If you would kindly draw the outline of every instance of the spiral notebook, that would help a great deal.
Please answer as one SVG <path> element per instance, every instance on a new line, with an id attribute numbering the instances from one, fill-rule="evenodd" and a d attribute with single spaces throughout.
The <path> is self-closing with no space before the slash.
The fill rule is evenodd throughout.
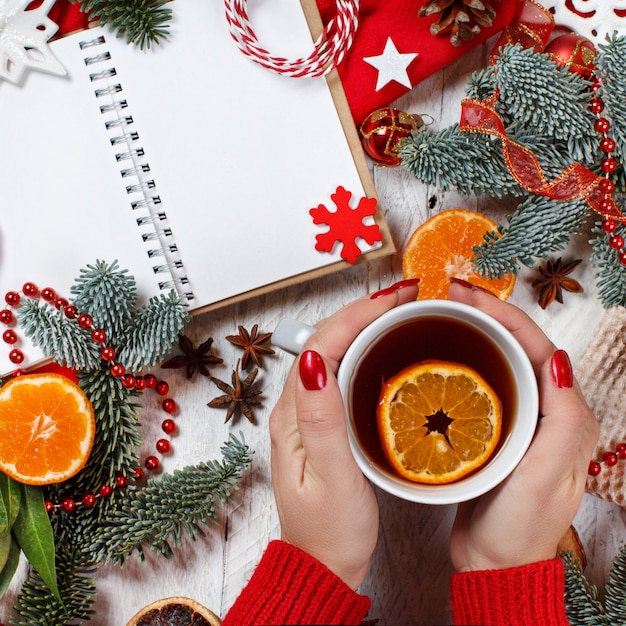
<path id="1" fill-rule="evenodd" d="M 80 269 L 98 260 L 116 261 L 136 278 L 141 303 L 155 295 L 174 288 L 195 313 L 348 266 L 339 256 L 339 245 L 331 254 L 315 251 L 315 236 L 326 229 L 313 223 L 308 209 L 324 204 L 332 211 L 331 195 L 339 185 L 349 190 L 355 199 L 376 194 L 337 78 L 294 79 L 274 74 L 244 56 L 230 37 L 221 1 L 177 0 L 171 3 L 174 16 L 169 40 L 144 52 L 98 27 L 51 42 L 49 47 L 68 72 L 64 77 L 30 71 L 19 85 L 0 83 L 0 291 L 17 290 L 28 280 L 66 296 Z M 303 8 L 292 0 L 272 0 L 249 14 L 261 42 L 291 58 L 311 51 L 311 33 Z M 394 251 L 380 211 L 375 218 L 384 235 L 383 244 L 359 245 L 369 258 Z M 0 371 L 13 370 L 6 350 L 0 350 Z M 317 18 L 308 0 L 305 4 L 308 20 Z M 25 365 L 35 364 L 37 357 L 30 353 Z"/>

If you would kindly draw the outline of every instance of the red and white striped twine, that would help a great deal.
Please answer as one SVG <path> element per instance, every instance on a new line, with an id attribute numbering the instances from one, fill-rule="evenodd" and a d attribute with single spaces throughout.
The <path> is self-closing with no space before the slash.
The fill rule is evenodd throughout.
<path id="1" fill-rule="evenodd" d="M 250 24 L 246 8 L 247 0 L 224 0 L 226 16 L 229 26 L 230 34 L 244 54 L 264 67 L 277 73 L 291 77 L 312 77 L 324 75 L 332 70 L 341 62 L 352 43 L 353 37 L 358 27 L 359 0 L 336 0 L 337 14 L 326 26 L 320 36 L 314 43 L 314 49 L 308 56 L 292 60 L 281 57 L 274 57 L 265 49 L 259 46 L 257 38 Z"/>

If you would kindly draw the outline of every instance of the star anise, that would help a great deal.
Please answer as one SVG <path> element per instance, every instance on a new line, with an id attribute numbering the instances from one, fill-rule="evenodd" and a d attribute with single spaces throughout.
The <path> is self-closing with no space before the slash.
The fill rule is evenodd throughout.
<path id="1" fill-rule="evenodd" d="M 191 379 L 196 371 L 205 376 L 210 376 L 209 366 L 222 363 L 223 359 L 215 355 L 210 352 L 213 341 L 211 337 L 195 348 L 191 340 L 184 335 L 180 335 L 178 342 L 179 346 L 184 354 L 176 356 L 164 362 L 161 367 L 167 369 L 181 368 L 186 367 L 186 378 Z"/>
<path id="2" fill-rule="evenodd" d="M 258 333 L 258 324 L 255 324 L 249 333 L 242 325 L 238 326 L 239 335 L 228 335 L 226 338 L 229 342 L 236 346 L 243 348 L 244 352 L 242 357 L 241 364 L 242 369 L 246 370 L 251 361 L 255 363 L 257 367 L 263 367 L 262 355 L 270 355 L 275 353 L 273 349 L 267 344 L 271 337 L 272 333 Z"/>
<path id="3" fill-rule="evenodd" d="M 581 263 L 581 259 L 574 260 L 564 264 L 560 257 L 555 261 L 548 260 L 544 268 L 540 267 L 538 270 L 542 276 L 533 282 L 532 286 L 540 289 L 540 293 L 538 303 L 541 308 L 545 309 L 556 299 L 559 303 L 563 303 L 563 290 L 574 293 L 583 293 L 583 287 L 575 280 L 567 276 Z"/>
<path id="4" fill-rule="evenodd" d="M 234 414 L 239 410 L 251 423 L 255 423 L 255 417 L 253 413 L 252 407 L 258 407 L 262 406 L 259 396 L 263 393 L 258 382 L 254 382 L 258 372 L 258 368 L 255 368 L 242 382 L 239 371 L 239 360 L 236 367 L 233 371 L 231 377 L 231 385 L 214 377 L 210 378 L 225 395 L 219 396 L 211 400 L 208 404 L 209 407 L 216 408 L 227 406 L 227 411 L 225 419 L 225 423 L 229 421 Z"/>

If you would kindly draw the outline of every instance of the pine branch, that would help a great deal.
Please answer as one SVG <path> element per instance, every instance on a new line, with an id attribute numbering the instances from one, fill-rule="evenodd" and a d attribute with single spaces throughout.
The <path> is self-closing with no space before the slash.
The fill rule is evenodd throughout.
<path id="1" fill-rule="evenodd" d="M 602 81 L 600 94 L 605 106 L 605 112 L 612 120 L 611 134 L 617 145 L 617 153 L 620 157 L 621 163 L 626 155 L 626 85 L 625 81 L 626 73 L 626 37 L 614 35 L 608 39 L 608 43 L 599 45 L 599 53 L 596 59 L 597 73 Z M 621 191 L 625 191 L 623 186 Z"/>
<path id="2" fill-rule="evenodd" d="M 107 344 L 118 347 L 124 340 L 132 323 L 132 311 L 136 305 L 137 293 L 135 279 L 129 275 L 127 270 L 121 270 L 116 260 L 109 264 L 98 259 L 95 264 L 80 270 L 80 274 L 70 290 L 73 297 L 73 302 L 80 312 L 89 314 L 93 318 L 94 326 L 105 329 L 107 336 Z"/>
<path id="3" fill-rule="evenodd" d="M 167 557 L 171 556 L 172 548 L 181 544 L 183 530 L 193 539 L 198 535 L 203 535 L 202 526 L 209 528 L 211 524 L 216 522 L 216 503 L 223 504 L 229 500 L 243 471 L 251 461 L 250 452 L 244 442 L 232 436 L 222 448 L 223 460 L 201 463 L 149 481 L 145 488 L 135 493 L 129 493 L 106 523 L 96 535 L 90 550 L 101 559 L 121 563 L 135 551 L 142 557 L 144 545 Z"/>
<path id="4" fill-rule="evenodd" d="M 150 48 L 151 44 L 158 44 L 169 36 L 169 25 L 172 15 L 172 10 L 164 7 L 170 0 L 81 0 L 69 0 L 74 4 L 81 1 L 81 11 L 89 13 L 91 18 L 97 19 L 101 25 L 108 25 L 118 37 L 126 36 L 127 42 L 137 44 L 141 49 Z"/>
<path id="5" fill-rule="evenodd" d="M 605 587 L 605 609 L 607 614 L 611 620 L 611 624 L 622 625 L 626 624 L 626 547 L 622 547 L 612 566 L 609 576 L 609 580 Z"/>
<path id="6" fill-rule="evenodd" d="M 617 626 L 616 622 L 611 622 L 598 598 L 597 588 L 589 583 L 584 576 L 579 562 L 573 558 L 571 553 L 562 554 L 565 567 L 565 599 L 567 619 L 572 626 Z"/>
<path id="7" fill-rule="evenodd" d="M 179 335 L 183 333 L 184 324 L 189 318 L 182 302 L 175 293 L 171 292 L 168 296 L 162 295 L 151 298 L 149 304 L 141 308 L 135 313 L 132 331 L 123 348 L 118 355 L 118 360 L 130 371 L 138 372 L 152 367 L 161 361 L 171 349 L 171 346 L 177 342 Z"/>
<path id="8" fill-rule="evenodd" d="M 596 272 L 596 281 L 598 288 L 598 296 L 605 307 L 612 306 L 626 306 L 626 267 L 621 264 L 617 254 L 609 245 L 607 236 L 601 227 L 601 222 L 597 222 L 592 232 L 599 236 L 589 241 L 592 247 L 591 263 L 598 268 Z M 615 234 L 623 236 L 626 240 L 626 226 L 619 224 Z"/>
<path id="9" fill-rule="evenodd" d="M 518 268 L 516 260 L 532 268 L 536 258 L 545 258 L 551 252 L 563 249 L 573 235 L 579 233 L 586 220 L 588 207 L 582 199 L 569 202 L 559 202 L 540 196 L 531 196 L 521 203 L 513 214 L 508 217 L 509 227 L 499 226 L 500 238 L 486 238 L 486 241 L 475 249 L 474 266 L 477 272 L 483 275 L 500 277 L 506 273 L 517 273 Z"/>
<path id="10" fill-rule="evenodd" d="M 46 304 L 41 305 L 37 302 L 25 298 L 22 305 L 18 311 L 17 317 L 25 336 L 29 338 L 35 346 L 39 347 L 47 357 L 53 358 L 58 363 L 75 369 L 88 370 L 98 367 L 101 360 L 97 345 L 92 341 L 88 332 L 80 327 L 76 322 L 66 318 L 63 313 Z"/>

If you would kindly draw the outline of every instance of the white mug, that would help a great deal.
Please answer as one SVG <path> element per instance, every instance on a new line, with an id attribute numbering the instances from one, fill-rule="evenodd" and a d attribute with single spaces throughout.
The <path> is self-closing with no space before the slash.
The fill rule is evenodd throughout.
<path id="1" fill-rule="evenodd" d="M 350 446 L 354 457 L 362 472 L 373 484 L 392 494 L 410 501 L 429 504 L 452 504 L 476 498 L 497 486 L 515 469 L 531 443 L 537 423 L 539 402 L 537 384 L 532 365 L 520 344 L 504 326 L 483 312 L 471 306 L 447 300 L 420 300 L 395 307 L 368 325 L 351 344 L 341 362 L 337 377 L 344 402 Z M 382 378 L 386 379 L 414 362 L 433 358 L 443 360 L 464 362 L 480 372 L 494 388 L 503 403 L 504 427 L 498 447 L 487 463 L 471 474 L 452 483 L 431 485 L 412 482 L 401 477 L 393 471 L 384 457 L 377 430 L 375 412 Z M 294 320 L 281 320 L 272 336 L 272 344 L 298 355 L 306 341 L 318 329 Z"/>

